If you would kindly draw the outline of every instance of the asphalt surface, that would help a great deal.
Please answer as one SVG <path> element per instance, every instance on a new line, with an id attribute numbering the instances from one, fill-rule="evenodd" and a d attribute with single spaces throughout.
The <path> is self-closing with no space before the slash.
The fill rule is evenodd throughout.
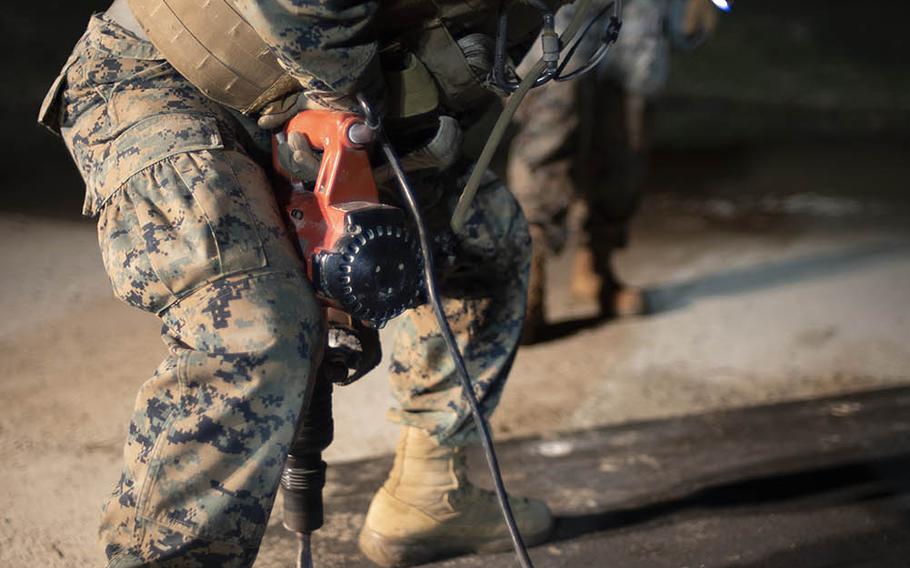
<path id="1" fill-rule="evenodd" d="M 515 440 L 499 445 L 507 484 L 511 491 L 545 498 L 559 518 L 552 541 L 531 551 L 537 567 L 674 568 L 820 568 L 849 567 L 894 568 L 910 566 L 910 388 L 902 387 L 807 401 L 773 405 L 583 431 L 541 439 Z M 355 535 L 369 499 L 383 479 L 390 462 L 384 458 L 331 466 L 327 494 L 327 526 L 314 537 L 316 567 L 371 566 L 356 550 Z M 257 567 L 290 566 L 295 541 L 273 518 Z M 516 566 L 510 553 L 453 559 L 430 566 L 495 568 Z M 473 477 L 482 482 L 486 478 L 479 455 L 473 455 Z"/>

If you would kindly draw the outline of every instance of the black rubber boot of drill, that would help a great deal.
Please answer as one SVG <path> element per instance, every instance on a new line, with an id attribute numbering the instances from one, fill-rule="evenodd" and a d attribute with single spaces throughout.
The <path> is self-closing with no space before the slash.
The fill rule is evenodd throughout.
<path id="1" fill-rule="evenodd" d="M 282 476 L 281 485 L 284 492 L 284 502 L 283 517 L 284 525 L 288 530 L 299 533 L 310 533 L 323 526 L 324 516 L 322 491 L 325 484 L 326 465 L 322 458 L 322 453 L 331 443 L 333 439 L 332 400 L 333 383 L 323 372 L 316 374 L 316 383 L 308 407 L 300 417 L 295 435 Z"/>

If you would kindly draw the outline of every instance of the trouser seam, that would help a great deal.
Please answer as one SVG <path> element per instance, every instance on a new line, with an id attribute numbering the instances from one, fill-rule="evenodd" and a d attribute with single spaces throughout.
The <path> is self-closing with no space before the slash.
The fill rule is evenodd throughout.
<path id="1" fill-rule="evenodd" d="M 280 268 L 262 267 L 251 269 L 234 271 L 220 274 L 204 280 L 178 295 L 170 302 L 155 313 L 160 318 L 164 317 L 168 311 L 184 302 L 193 298 L 196 294 L 204 291 L 209 287 L 216 283 L 226 279 L 241 278 L 257 279 L 278 276 L 290 278 L 299 277 L 309 281 L 304 268 Z M 264 247 L 262 254 L 266 255 Z"/>
<path id="2" fill-rule="evenodd" d="M 176 354 L 177 364 L 176 374 L 177 378 L 177 396 L 172 409 L 168 414 L 160 434 L 156 437 L 155 444 L 149 457 L 149 465 L 146 469 L 141 486 L 142 490 L 137 502 L 134 520 L 134 542 L 142 543 L 146 535 L 145 522 L 154 522 L 144 513 L 148 503 L 149 496 L 155 483 L 153 474 L 157 474 L 160 464 L 151 465 L 160 451 L 175 419 L 180 412 L 180 402 L 183 396 L 188 356 L 188 352 L 183 351 Z"/>
<path id="3" fill-rule="evenodd" d="M 204 294 L 208 288 L 220 281 L 235 278 L 258 282 L 264 280 L 274 278 L 294 279 L 299 278 L 304 280 L 312 285 L 306 273 L 301 269 L 273 269 L 267 268 L 241 273 L 229 274 L 210 280 L 199 286 L 161 310 L 157 315 L 178 338 L 182 339 L 181 335 L 178 330 L 174 330 L 172 323 L 183 325 L 187 323 L 185 318 L 179 315 L 181 306 L 185 303 L 191 303 L 197 295 Z"/>
<path id="4" fill-rule="evenodd" d="M 239 540 L 229 539 L 218 539 L 205 536 L 184 528 L 176 528 L 171 525 L 150 517 L 144 516 L 139 516 L 145 523 L 173 531 L 181 532 L 190 536 L 194 539 L 210 543 L 225 543 L 239 546 L 244 549 L 251 550 L 257 549 L 259 547 L 248 545 Z"/>

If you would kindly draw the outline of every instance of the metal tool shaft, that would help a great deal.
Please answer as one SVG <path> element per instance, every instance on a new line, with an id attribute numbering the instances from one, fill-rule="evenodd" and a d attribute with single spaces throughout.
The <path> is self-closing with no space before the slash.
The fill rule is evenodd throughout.
<path id="1" fill-rule="evenodd" d="M 297 568 L 312 568 L 311 534 L 324 524 L 323 489 L 325 483 L 326 465 L 322 458 L 322 452 L 329 446 L 333 439 L 332 398 L 333 384 L 328 375 L 321 370 L 315 376 L 316 382 L 309 403 L 300 416 L 295 435 L 282 476 L 281 484 L 284 495 L 283 521 L 286 528 L 296 534 L 298 541 Z"/>
<path id="2" fill-rule="evenodd" d="M 298 553 L 296 565 L 297 568 L 313 568 L 313 564 L 311 544 L 311 533 L 303 532 L 296 533 L 298 541 Z"/>

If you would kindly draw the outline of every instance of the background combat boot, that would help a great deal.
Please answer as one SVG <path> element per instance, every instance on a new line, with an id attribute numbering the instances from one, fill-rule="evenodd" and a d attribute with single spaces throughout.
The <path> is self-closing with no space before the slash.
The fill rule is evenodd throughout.
<path id="1" fill-rule="evenodd" d="M 527 295 L 526 314 L 520 342 L 524 345 L 531 344 L 540 340 L 546 326 L 545 302 L 546 288 L 546 266 L 548 253 L 543 229 L 539 226 L 531 224 L 529 228 L 532 244 L 532 251 Z"/>
<path id="2" fill-rule="evenodd" d="M 424 430 L 403 426 L 393 467 L 388 479 L 373 498 L 359 538 L 360 550 L 373 562 L 384 567 L 408 566 L 468 553 L 510 550 L 511 542 L 495 496 L 492 492 L 477 488 L 467 481 L 463 449 L 440 446 Z M 553 517 L 543 501 L 512 497 L 510 501 L 518 526 L 527 546 L 544 542 L 552 531 Z"/>
<path id="3" fill-rule="evenodd" d="M 573 265 L 571 277 L 571 294 L 574 299 L 582 301 L 596 301 L 599 295 L 602 282 L 600 275 L 595 271 L 593 254 L 589 246 L 579 244 L 574 254 Z"/>
<path id="4" fill-rule="evenodd" d="M 575 253 L 572 273 L 571 288 L 572 296 L 576 299 L 584 301 L 598 301 L 601 317 L 626 317 L 647 314 L 647 307 L 644 292 L 639 288 L 625 285 L 616 277 L 612 265 L 612 250 L 598 250 L 580 243 Z"/>

